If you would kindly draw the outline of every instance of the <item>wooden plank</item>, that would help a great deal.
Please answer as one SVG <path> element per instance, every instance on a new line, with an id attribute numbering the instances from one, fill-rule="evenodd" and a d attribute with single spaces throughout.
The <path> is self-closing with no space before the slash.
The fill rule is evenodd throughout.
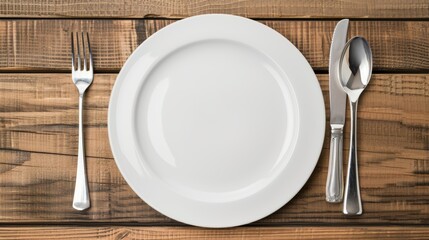
<path id="1" fill-rule="evenodd" d="M 95 76 L 94 83 L 88 91 L 85 106 L 85 116 L 86 148 L 92 207 L 89 211 L 79 212 L 72 209 L 71 205 L 76 167 L 77 139 L 77 93 L 68 74 L 0 74 L 0 189 L 0 222 L 54 222 L 59 221 L 72 223 L 95 222 L 178 225 L 174 221 L 153 210 L 139 199 L 126 184 L 115 165 L 108 142 L 107 125 L 107 110 L 110 92 L 115 80 L 116 74 L 99 74 Z M 324 193 L 329 151 L 329 135 L 327 131 L 323 150 L 318 164 L 310 180 L 291 202 L 272 215 L 255 223 L 259 225 L 308 224 L 429 224 L 429 74 L 375 74 L 360 102 L 359 111 L 359 151 L 362 194 L 365 214 L 358 218 L 347 218 L 341 212 L 341 204 L 329 204 L 324 201 Z M 328 117 L 328 80 L 326 74 L 318 75 L 325 99 Z M 348 151 L 349 132 L 347 127 L 345 135 L 345 155 Z"/>
<path id="2" fill-rule="evenodd" d="M 27 71 L 52 72 L 70 72 L 70 31 L 86 31 L 90 32 L 92 47 L 94 54 L 95 68 L 96 72 L 118 72 L 128 57 L 141 42 L 156 31 L 173 22 L 173 20 L 5 20 L 0 22 L 0 71 L 23 72 Z M 373 51 L 374 59 L 374 71 L 393 72 L 428 72 L 429 62 L 429 21 L 351 21 L 350 36 L 361 35 L 368 39 Z M 261 21 L 265 24 L 273 28 L 288 38 L 304 55 L 315 70 L 327 71 L 328 67 L 329 51 L 332 34 L 336 21 Z"/>
<path id="3" fill-rule="evenodd" d="M 339 239 L 359 239 L 363 240 L 370 239 L 405 239 L 409 240 L 418 239 L 427 239 L 429 232 L 429 228 L 419 227 L 400 227 L 396 226 L 376 227 L 244 227 L 224 229 L 212 229 L 176 227 L 138 227 L 134 226 L 130 227 L 109 226 L 91 227 L 69 227 L 65 226 L 59 227 L 35 226 L 37 227 L 0 227 L 0 238 L 5 239 L 60 239 L 122 239 L 149 239 L 153 240 L 182 239 L 190 240 L 195 239 L 243 239 L 250 240 L 263 239 L 267 240 L 282 239 L 324 239 L 331 240 L 333 236 Z"/>
<path id="4" fill-rule="evenodd" d="M 252 18 L 365 18 L 389 19 L 408 18 L 429 18 L 429 3 L 424 0 L 412 0 L 406 1 L 396 0 L 334 1 L 325 1 L 311 0 L 307 1 L 293 0 L 268 0 L 264 1 L 252 0 L 237 1 L 233 0 L 212 1 L 198 0 L 182 0 L 170 1 L 166 0 L 148 1 L 126 0 L 99 1 L 83 0 L 61 0 L 53 2 L 38 0 L 21 0 L 17 1 L 5 1 L 0 4 L 0 17 L 15 18 L 70 18 L 74 17 L 83 18 L 154 18 L 181 18 L 195 15 L 211 13 L 224 13 L 244 16 Z"/>
<path id="5" fill-rule="evenodd" d="M 96 71 L 118 71 L 128 57 L 143 40 L 145 37 L 143 21 L 133 21 L 127 20 L 123 21 L 99 20 L 15 20 L 7 20 L 5 21 L 0 21 L 0 51 L 0 70 L 14 71 L 18 72 L 29 71 L 71 71 L 70 67 L 71 63 L 70 43 L 71 37 L 70 32 L 77 31 L 85 31 L 90 32 L 91 45 L 93 53 Z"/>

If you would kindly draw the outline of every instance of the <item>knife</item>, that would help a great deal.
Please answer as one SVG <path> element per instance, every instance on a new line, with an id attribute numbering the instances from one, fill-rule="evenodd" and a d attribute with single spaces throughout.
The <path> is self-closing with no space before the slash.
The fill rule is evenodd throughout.
<path id="1" fill-rule="evenodd" d="M 329 69 L 329 82 L 330 104 L 330 120 L 331 132 L 330 149 L 328 173 L 326 187 L 326 202 L 336 203 L 341 202 L 343 198 L 343 191 L 344 187 L 343 178 L 343 130 L 345 121 L 346 99 L 346 94 L 340 86 L 338 73 L 339 61 L 341 54 L 346 43 L 349 21 L 348 19 L 344 19 L 337 23 L 334 31 L 330 50 Z"/>

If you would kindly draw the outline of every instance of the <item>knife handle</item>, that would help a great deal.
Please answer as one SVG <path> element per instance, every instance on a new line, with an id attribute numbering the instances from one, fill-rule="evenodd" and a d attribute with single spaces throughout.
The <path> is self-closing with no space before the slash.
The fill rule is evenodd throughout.
<path id="1" fill-rule="evenodd" d="M 343 198 L 343 191 L 344 187 L 343 178 L 343 126 L 339 127 L 332 127 L 331 130 L 330 153 L 329 158 L 329 163 L 327 180 L 326 185 L 326 201 L 332 203 L 337 203 L 342 202 Z"/>

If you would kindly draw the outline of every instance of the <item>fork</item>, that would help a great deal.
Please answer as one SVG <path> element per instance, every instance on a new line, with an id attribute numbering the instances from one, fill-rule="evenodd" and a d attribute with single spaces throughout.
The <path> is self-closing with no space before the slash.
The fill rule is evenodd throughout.
<path id="1" fill-rule="evenodd" d="M 72 32 L 71 35 L 72 70 L 72 77 L 73 81 L 76 86 L 79 93 L 79 128 L 78 151 L 78 157 L 76 181 L 73 202 L 73 208 L 77 210 L 84 210 L 90 207 L 90 200 L 86 173 L 84 144 L 83 127 L 83 100 L 85 91 L 91 84 L 93 80 L 93 67 L 92 54 L 90 46 L 89 35 L 82 32 L 81 34 Z M 75 47 L 76 45 L 77 54 L 75 54 Z M 85 34 L 86 36 L 86 45 L 85 42 Z M 90 58 L 87 60 L 87 55 Z"/>

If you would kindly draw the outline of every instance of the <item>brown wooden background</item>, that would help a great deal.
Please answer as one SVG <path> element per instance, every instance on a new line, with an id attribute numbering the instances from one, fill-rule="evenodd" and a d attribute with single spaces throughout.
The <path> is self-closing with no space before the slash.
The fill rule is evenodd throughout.
<path id="1" fill-rule="evenodd" d="M 4 0 L 0 5 L 0 238 L 89 238 L 112 239 L 130 238 L 157 239 L 175 238 L 180 239 L 231 238 L 244 239 L 323 238 L 329 239 L 374 238 L 420 239 L 429 237 L 429 0 L 302 1 L 298 0 L 222 0 L 218 1 L 200 0 L 141 0 L 55 0 Z M 374 76 L 359 104 L 359 146 L 361 190 L 364 204 L 364 215 L 357 217 L 345 217 L 341 212 L 341 204 L 327 204 L 324 199 L 325 180 L 327 172 L 329 137 L 327 133 L 319 163 L 308 183 L 291 202 L 269 217 L 243 227 L 216 230 L 190 227 L 167 218 L 149 207 L 133 193 L 120 174 L 113 160 L 108 141 L 107 128 L 107 110 L 110 93 L 117 74 L 131 52 L 151 34 L 178 19 L 203 13 L 230 13 L 256 19 L 280 32 L 301 50 L 317 73 L 325 97 L 326 109 L 329 117 L 328 79 L 327 74 L 330 42 L 335 24 L 341 18 L 351 18 L 350 35 L 361 35 L 367 38 L 372 47 L 374 58 Z M 76 167 L 78 114 L 76 89 L 72 83 L 70 72 L 70 31 L 89 31 L 91 38 L 96 72 L 94 83 L 88 91 L 85 112 L 86 151 L 92 206 L 88 212 L 78 212 L 71 207 Z M 348 151 L 349 129 L 345 134 L 345 155 Z"/>

